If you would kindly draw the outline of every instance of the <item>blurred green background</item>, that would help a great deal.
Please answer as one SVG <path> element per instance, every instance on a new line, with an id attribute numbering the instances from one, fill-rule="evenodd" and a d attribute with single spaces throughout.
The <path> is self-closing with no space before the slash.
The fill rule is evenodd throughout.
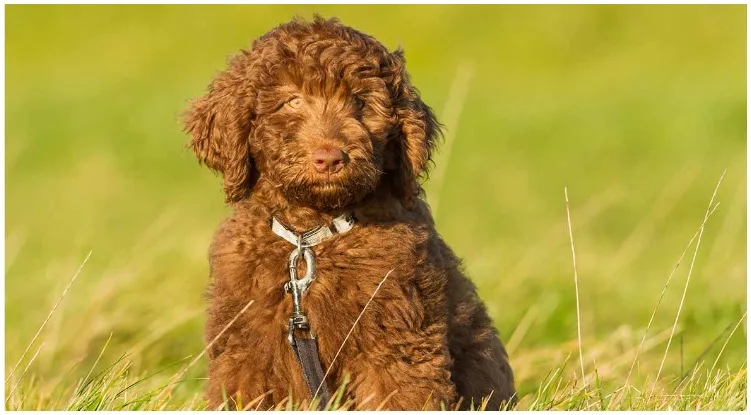
<path id="1" fill-rule="evenodd" d="M 547 373 L 570 356 L 576 361 L 576 303 L 563 187 L 568 188 L 578 268 L 584 360 L 589 371 L 596 366 L 603 381 L 622 381 L 668 277 L 701 222 L 721 173 L 727 171 L 716 198 L 720 203 L 703 233 L 675 338 L 662 376 L 668 383 L 700 357 L 711 364 L 732 327 L 746 309 L 746 6 L 364 6 L 42 6 L 6 5 L 6 113 L 5 355 L 7 375 L 88 252 L 95 252 L 32 350 L 45 343 L 26 376 L 35 378 L 39 395 L 50 394 L 59 382 L 74 382 L 88 371 L 110 335 L 112 339 L 101 359 L 109 362 L 127 352 L 137 376 L 151 374 L 201 350 L 207 251 L 213 230 L 226 213 L 219 178 L 197 164 L 177 119 L 189 99 L 200 95 L 228 57 L 277 24 L 316 12 L 375 36 L 389 48 L 404 47 L 412 80 L 449 129 L 432 177 L 425 185 L 442 236 L 463 259 L 508 346 L 522 395 L 536 389 Z M 672 280 L 652 325 L 635 377 L 654 377 L 679 306 L 693 251 L 691 247 Z M 746 324 L 729 341 L 719 364 L 739 368 L 746 360 Z M 199 363 L 179 391 L 188 399 L 203 388 L 206 362 Z M 162 381 L 178 370 L 174 365 L 149 381 Z"/>

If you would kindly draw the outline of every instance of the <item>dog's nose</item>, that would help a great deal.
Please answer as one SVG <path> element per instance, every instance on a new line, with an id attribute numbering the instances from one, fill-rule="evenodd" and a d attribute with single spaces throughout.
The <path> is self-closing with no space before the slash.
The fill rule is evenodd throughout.
<path id="1" fill-rule="evenodd" d="M 341 150 L 333 148 L 319 148 L 312 152 L 312 161 L 315 168 L 319 173 L 329 172 L 330 173 L 337 173 L 344 167 L 345 155 Z"/>

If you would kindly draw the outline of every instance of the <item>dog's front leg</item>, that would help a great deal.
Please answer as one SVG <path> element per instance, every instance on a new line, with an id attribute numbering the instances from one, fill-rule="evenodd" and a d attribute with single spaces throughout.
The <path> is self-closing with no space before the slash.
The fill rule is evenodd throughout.
<path id="1" fill-rule="evenodd" d="M 351 375 L 351 383 L 349 389 L 358 409 L 415 410 L 439 410 L 442 404 L 451 409 L 456 399 L 456 390 L 451 381 L 449 371 L 450 359 L 446 344 L 444 324 L 434 324 L 426 329 L 418 332 L 402 328 L 388 329 L 367 341 L 371 344 L 363 344 L 363 352 L 346 367 Z"/>

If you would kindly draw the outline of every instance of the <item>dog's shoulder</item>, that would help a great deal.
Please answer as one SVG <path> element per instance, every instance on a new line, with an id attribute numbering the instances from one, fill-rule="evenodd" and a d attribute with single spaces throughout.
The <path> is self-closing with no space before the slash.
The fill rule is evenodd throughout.
<path id="1" fill-rule="evenodd" d="M 249 280 L 261 280 L 259 273 L 266 269 L 268 264 L 286 264 L 290 249 L 290 243 L 278 237 L 272 232 L 268 214 L 251 205 L 244 204 L 234 206 L 228 216 L 223 220 L 214 233 L 209 253 L 209 259 L 213 278 L 244 285 Z M 278 279 L 275 272 L 274 279 Z"/>

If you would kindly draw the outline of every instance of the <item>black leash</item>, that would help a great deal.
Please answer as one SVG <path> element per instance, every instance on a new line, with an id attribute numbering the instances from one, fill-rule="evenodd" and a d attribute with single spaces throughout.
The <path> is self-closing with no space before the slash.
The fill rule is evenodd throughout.
<path id="1" fill-rule="evenodd" d="M 297 360 L 300 365 L 312 399 L 319 398 L 318 410 L 323 410 L 331 397 L 328 387 L 324 382 L 324 374 L 319 357 L 316 339 L 306 338 L 294 338 L 295 343 L 291 346 Z"/>
<path id="2" fill-rule="evenodd" d="M 271 225 L 273 232 L 296 246 L 289 256 L 289 267 L 290 281 L 284 285 L 285 290 L 292 295 L 293 311 L 289 321 L 288 334 L 288 341 L 301 368 L 312 399 L 319 398 L 318 410 L 323 410 L 331 398 L 331 394 L 325 381 L 316 340 L 309 326 L 307 317 L 303 311 L 301 303 L 302 295 L 308 288 L 315 278 L 316 265 L 314 252 L 311 247 L 329 238 L 337 233 L 344 233 L 350 230 L 354 224 L 354 218 L 350 215 L 346 214 L 334 219 L 333 227 L 323 226 L 310 230 L 301 234 L 296 234 L 273 217 Z M 303 278 L 297 279 L 297 265 L 301 255 L 304 259 L 306 264 L 306 273 Z M 295 335 L 295 330 L 309 333 L 307 337 L 299 337 Z"/>
<path id="3" fill-rule="evenodd" d="M 290 281 L 285 284 L 285 290 L 292 295 L 293 305 L 293 312 L 289 320 L 288 329 L 288 341 L 297 360 L 300 365 L 312 399 L 320 398 L 318 409 L 322 411 L 330 398 L 330 393 L 326 384 L 322 384 L 324 380 L 324 376 L 315 337 L 311 331 L 307 317 L 302 309 L 301 300 L 303 292 L 308 288 L 315 275 L 315 255 L 311 248 L 302 246 L 302 237 L 300 237 L 297 248 L 290 255 L 289 265 Z M 306 262 L 306 274 L 302 279 L 297 279 L 297 265 L 301 252 Z M 295 330 L 307 332 L 309 337 L 299 337 L 295 336 Z"/>

